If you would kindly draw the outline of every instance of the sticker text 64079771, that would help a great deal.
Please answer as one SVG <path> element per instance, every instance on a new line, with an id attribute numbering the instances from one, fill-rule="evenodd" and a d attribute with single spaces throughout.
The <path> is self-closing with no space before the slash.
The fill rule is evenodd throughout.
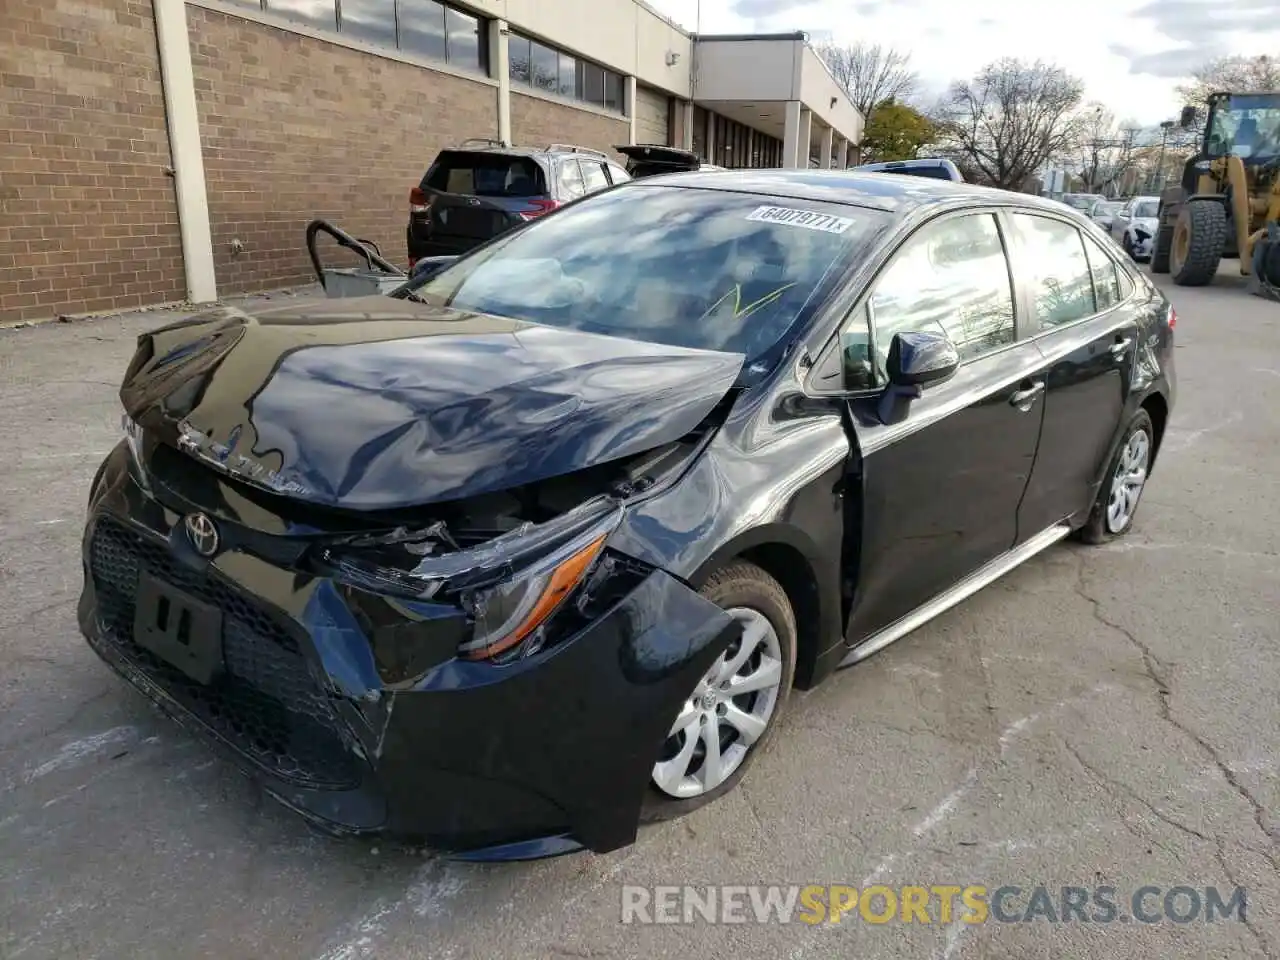
<path id="1" fill-rule="evenodd" d="M 838 234 L 844 233 L 854 224 L 853 219 L 787 207 L 771 206 L 762 206 L 755 209 L 746 219 L 752 221 L 769 222 Z"/>

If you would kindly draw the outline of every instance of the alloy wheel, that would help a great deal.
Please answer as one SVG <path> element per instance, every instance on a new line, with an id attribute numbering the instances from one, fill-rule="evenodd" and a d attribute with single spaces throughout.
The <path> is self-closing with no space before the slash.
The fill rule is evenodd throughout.
<path id="1" fill-rule="evenodd" d="M 1110 533 L 1116 534 L 1126 529 L 1132 519 L 1147 478 L 1151 450 L 1150 438 L 1146 431 L 1139 429 L 1130 435 L 1123 449 L 1112 478 L 1106 516 L 1107 528 Z"/>
<path id="2" fill-rule="evenodd" d="M 730 778 L 742 764 L 752 746 L 764 735 L 778 702 L 784 671 L 779 637 L 767 617 L 757 610 L 740 607 L 725 611 L 741 624 L 742 632 L 696 686 L 679 711 L 652 775 L 653 783 L 664 793 L 676 799 L 694 798 L 714 790 Z"/>

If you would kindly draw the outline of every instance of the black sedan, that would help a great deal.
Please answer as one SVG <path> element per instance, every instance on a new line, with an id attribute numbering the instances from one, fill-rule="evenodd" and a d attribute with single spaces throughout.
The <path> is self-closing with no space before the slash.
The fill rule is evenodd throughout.
<path id="1" fill-rule="evenodd" d="M 225 307 L 143 335 L 122 386 L 126 436 L 101 467 L 90 492 L 79 625 L 101 658 L 180 721 L 214 741 L 279 800 L 332 831 L 405 835 L 474 858 L 519 858 L 632 843 L 639 823 L 686 813 L 735 787 L 777 728 L 793 686 L 808 688 L 874 653 L 1072 532 L 1094 544 L 1129 532 L 1174 402 L 1173 309 L 1103 233 L 1064 205 L 942 181 L 822 170 L 660 176 L 583 199 L 413 279 L 393 296 L 274 306 L 252 317 Z"/>

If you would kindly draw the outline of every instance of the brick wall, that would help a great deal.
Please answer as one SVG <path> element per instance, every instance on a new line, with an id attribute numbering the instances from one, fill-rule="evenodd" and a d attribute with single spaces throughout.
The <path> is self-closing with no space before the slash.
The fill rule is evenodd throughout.
<path id="1" fill-rule="evenodd" d="M 0 322 L 128 307 L 183 298 L 185 291 L 173 181 L 165 172 L 170 162 L 152 11 L 148 0 L 0 0 Z"/>
<path id="2" fill-rule="evenodd" d="M 314 278 L 303 246 L 305 223 L 321 215 L 353 235 L 375 241 L 392 262 L 404 262 L 408 195 L 440 148 L 468 137 L 496 137 L 496 87 L 368 54 L 189 4 L 188 15 L 219 295 L 307 282 Z M 238 254 L 232 251 L 233 239 L 244 245 Z"/>
<path id="3" fill-rule="evenodd" d="M 615 145 L 628 143 L 629 123 L 625 118 L 614 119 L 587 111 L 511 91 L 511 110 L 512 142 L 524 145 L 544 145 L 552 143 L 565 143 L 602 150 L 620 160 L 611 148 Z"/>

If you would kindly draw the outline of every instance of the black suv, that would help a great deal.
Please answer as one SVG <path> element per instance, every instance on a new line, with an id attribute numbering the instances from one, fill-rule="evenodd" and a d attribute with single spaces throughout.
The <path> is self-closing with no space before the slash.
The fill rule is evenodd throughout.
<path id="1" fill-rule="evenodd" d="M 410 192 L 407 248 L 410 267 L 424 257 L 461 254 L 521 223 L 536 218 L 572 200 L 630 179 L 628 172 L 602 152 L 574 145 L 552 144 L 545 147 L 515 147 L 495 140 L 468 140 L 459 146 L 441 151 L 418 184 Z"/>

